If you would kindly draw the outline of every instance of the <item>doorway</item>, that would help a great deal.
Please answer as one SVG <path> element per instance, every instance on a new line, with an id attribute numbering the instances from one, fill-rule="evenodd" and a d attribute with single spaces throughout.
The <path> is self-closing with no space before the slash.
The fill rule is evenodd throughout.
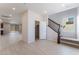
<path id="1" fill-rule="evenodd" d="M 4 31 L 3 30 L 4 26 L 3 28 L 4 24 L 2 22 L 0 25 L 0 35 L 3 35 Z"/>
<path id="2" fill-rule="evenodd" d="M 39 40 L 39 21 L 35 21 L 35 40 Z"/>

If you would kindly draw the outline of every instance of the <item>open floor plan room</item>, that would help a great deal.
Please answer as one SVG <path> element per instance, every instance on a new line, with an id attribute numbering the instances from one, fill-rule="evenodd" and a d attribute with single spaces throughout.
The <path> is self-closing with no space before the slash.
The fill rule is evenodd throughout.
<path id="1" fill-rule="evenodd" d="M 12 4 L 7 3 L 4 3 L 0 4 L 0 55 L 79 55 L 79 3 L 10 3 Z"/>

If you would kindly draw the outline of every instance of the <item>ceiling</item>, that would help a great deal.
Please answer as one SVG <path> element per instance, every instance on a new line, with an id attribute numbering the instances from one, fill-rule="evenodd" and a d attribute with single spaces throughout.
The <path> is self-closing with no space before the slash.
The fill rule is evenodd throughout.
<path id="1" fill-rule="evenodd" d="M 25 4 L 19 3 L 3 3 L 1 4 L 0 5 L 0 19 L 4 20 L 5 22 L 12 23 L 16 23 L 14 24 L 18 23 L 16 24 L 21 23 L 21 20 L 20 13 L 26 10 Z M 12 9 L 15 8 L 15 10 Z"/>
<path id="2" fill-rule="evenodd" d="M 34 11 L 39 13 L 42 14 L 43 14 L 47 11 L 48 16 L 49 15 L 60 12 L 66 10 L 73 8 L 78 7 L 79 5 L 78 3 L 38 3 L 32 4 L 34 3 L 28 4 L 30 3 L 26 4 L 26 5 L 28 8 L 29 9 L 34 10 Z"/>
<path id="3" fill-rule="evenodd" d="M 73 8 L 75 8 L 79 6 L 79 4 L 77 3 L 1 3 L 0 6 L 0 18 L 5 20 L 6 22 L 15 23 L 20 23 L 21 21 L 21 19 L 20 16 L 21 18 L 20 13 L 21 13 L 28 9 L 29 9 L 41 15 L 45 14 L 46 13 L 49 15 L 63 11 Z M 12 16 L 8 18 L 9 15 L 13 15 Z M 12 8 L 15 8 L 15 10 L 12 10 Z M 6 17 L 1 17 L 3 16 L 8 16 Z"/>

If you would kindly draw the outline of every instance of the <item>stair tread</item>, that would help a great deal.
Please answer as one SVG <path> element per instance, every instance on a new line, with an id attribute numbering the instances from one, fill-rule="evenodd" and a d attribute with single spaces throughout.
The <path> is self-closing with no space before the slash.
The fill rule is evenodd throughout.
<path id="1" fill-rule="evenodd" d="M 61 37 L 62 41 L 64 38 L 66 40 L 77 41 L 78 43 L 79 39 L 71 38 L 65 37 Z"/>

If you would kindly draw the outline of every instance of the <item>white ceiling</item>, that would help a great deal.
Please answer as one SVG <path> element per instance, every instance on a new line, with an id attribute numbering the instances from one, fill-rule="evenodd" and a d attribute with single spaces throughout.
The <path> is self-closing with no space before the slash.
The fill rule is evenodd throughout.
<path id="1" fill-rule="evenodd" d="M 78 7 L 79 5 L 78 3 L 4 3 L 0 4 L 0 18 L 5 19 L 5 21 L 7 21 L 13 23 L 19 23 L 21 21 L 20 14 L 22 12 L 28 9 L 29 9 L 35 12 L 40 14 L 41 15 L 42 15 L 47 12 L 48 16 L 49 15 L 60 12 L 66 10 L 73 8 Z M 2 18 L 1 16 L 3 15 L 8 16 L 11 14 L 12 14 L 12 17 L 10 19 L 6 18 Z M 16 8 L 14 12 L 12 9 L 12 8 Z M 61 5 L 64 4 L 64 6 Z"/>
<path id="2" fill-rule="evenodd" d="M 49 15 L 59 12 L 69 9 L 74 8 L 79 6 L 79 4 L 78 3 L 40 3 L 32 4 L 34 3 L 28 4 L 30 3 L 26 4 L 28 8 L 35 11 L 36 12 L 41 13 L 39 14 L 44 14 L 45 11 L 47 11 L 48 15 Z M 64 6 L 62 6 L 62 4 L 66 5 Z"/>

